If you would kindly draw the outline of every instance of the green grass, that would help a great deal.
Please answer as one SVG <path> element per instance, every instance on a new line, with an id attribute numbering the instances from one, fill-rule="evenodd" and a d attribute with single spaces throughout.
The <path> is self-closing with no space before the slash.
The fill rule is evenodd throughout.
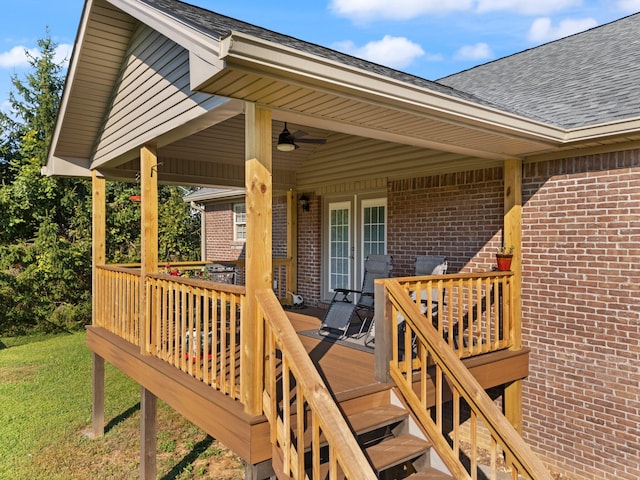
<path id="1" fill-rule="evenodd" d="M 105 405 L 106 433 L 102 438 L 90 439 L 86 435 L 91 425 L 91 354 L 85 345 L 85 333 L 69 335 L 21 339 L 2 339 L 0 354 L 0 480 L 26 478 L 35 480 L 110 479 L 138 479 L 139 439 L 139 413 L 140 387 L 107 363 L 105 377 Z M 158 423 L 158 477 L 163 480 L 199 478 L 240 479 L 244 476 L 239 460 L 213 439 L 159 401 Z"/>

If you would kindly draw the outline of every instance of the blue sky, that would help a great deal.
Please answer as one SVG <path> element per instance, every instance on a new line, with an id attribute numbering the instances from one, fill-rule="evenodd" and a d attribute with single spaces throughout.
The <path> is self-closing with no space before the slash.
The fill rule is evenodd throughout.
<path id="1" fill-rule="evenodd" d="M 263 0 L 189 0 L 190 3 L 307 41 L 338 50 L 432 80 L 605 23 L 640 11 L 640 0 L 282 0 L 270 2 Z M 45 36 L 47 27 L 54 41 L 59 45 L 59 59 L 69 58 L 85 0 L 12 0 L 11 8 L 4 8 L 0 17 L 0 107 L 6 112 L 12 74 L 22 78 L 27 71 L 24 51 L 37 48 L 37 40 Z"/>

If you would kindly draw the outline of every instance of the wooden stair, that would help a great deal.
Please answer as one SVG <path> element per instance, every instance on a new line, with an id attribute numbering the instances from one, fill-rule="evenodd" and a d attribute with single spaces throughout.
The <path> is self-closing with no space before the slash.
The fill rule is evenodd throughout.
<path id="1" fill-rule="evenodd" d="M 403 408 L 392 404 L 386 404 L 348 415 L 347 420 L 353 430 L 356 434 L 359 442 L 378 474 L 378 478 L 385 480 L 399 480 L 403 479 L 418 480 L 452 480 L 451 476 L 429 466 L 429 452 L 431 448 L 431 443 L 425 439 L 409 433 L 408 423 L 410 419 L 409 413 Z M 322 464 L 320 479 L 328 479 L 328 464 Z"/>

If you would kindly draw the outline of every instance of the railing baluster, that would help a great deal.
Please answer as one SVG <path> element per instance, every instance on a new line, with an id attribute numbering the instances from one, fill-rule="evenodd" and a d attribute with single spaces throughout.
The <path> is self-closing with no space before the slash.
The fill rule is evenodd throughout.
<path id="1" fill-rule="evenodd" d="M 398 315 L 405 319 L 406 330 L 413 332 L 416 352 L 426 351 L 425 355 L 419 354 L 413 363 L 413 370 L 418 369 L 421 382 L 432 381 L 431 390 L 436 398 L 425 400 L 424 387 L 416 391 L 407 375 L 408 361 L 396 355 L 398 338 L 392 333 L 392 349 L 394 353 L 390 362 L 391 377 L 429 436 L 439 454 L 455 478 L 468 478 L 477 479 L 480 475 L 479 462 L 479 427 L 488 434 L 492 444 L 487 447 L 492 458 L 492 480 L 496 480 L 498 449 L 502 449 L 510 464 L 512 478 L 517 479 L 519 475 L 530 480 L 551 480 L 551 476 L 473 376 L 456 357 L 462 349 L 460 344 L 457 353 L 448 349 L 441 335 L 406 293 L 425 279 L 378 279 L 378 290 L 381 294 L 383 311 L 393 311 L 393 316 L 384 320 L 393 323 Z M 459 323 L 458 334 L 467 327 L 468 347 L 464 354 L 490 351 L 496 342 L 492 337 L 502 328 L 512 336 L 513 327 L 503 312 L 511 309 L 511 292 L 507 295 L 504 291 L 511 287 L 512 272 L 497 272 L 477 275 L 456 274 L 451 277 L 457 284 L 458 294 L 452 297 L 459 300 L 448 316 L 449 323 L 455 315 Z M 462 408 L 469 411 L 469 449 L 464 449 L 468 462 L 461 462 L 462 449 L 460 421 Z M 450 413 L 444 411 L 444 385 L 449 386 L 452 392 L 451 433 L 446 431 Z M 488 305 L 493 295 L 493 301 L 501 304 L 493 316 Z M 428 379 L 423 372 L 435 371 L 433 378 Z M 494 293 L 501 281 L 503 287 L 496 297 Z M 501 320 L 507 326 L 495 327 Z M 510 346 L 511 341 L 499 345 Z M 427 408 L 433 404 L 433 412 Z M 446 438 L 447 433 L 453 438 Z"/>

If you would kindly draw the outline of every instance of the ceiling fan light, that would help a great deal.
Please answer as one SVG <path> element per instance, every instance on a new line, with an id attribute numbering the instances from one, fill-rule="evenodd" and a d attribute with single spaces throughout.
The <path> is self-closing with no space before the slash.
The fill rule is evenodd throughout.
<path id="1" fill-rule="evenodd" d="M 283 131 L 279 135 L 277 146 L 277 150 L 287 152 L 295 150 L 296 146 L 293 137 L 288 130 L 286 122 Z"/>

